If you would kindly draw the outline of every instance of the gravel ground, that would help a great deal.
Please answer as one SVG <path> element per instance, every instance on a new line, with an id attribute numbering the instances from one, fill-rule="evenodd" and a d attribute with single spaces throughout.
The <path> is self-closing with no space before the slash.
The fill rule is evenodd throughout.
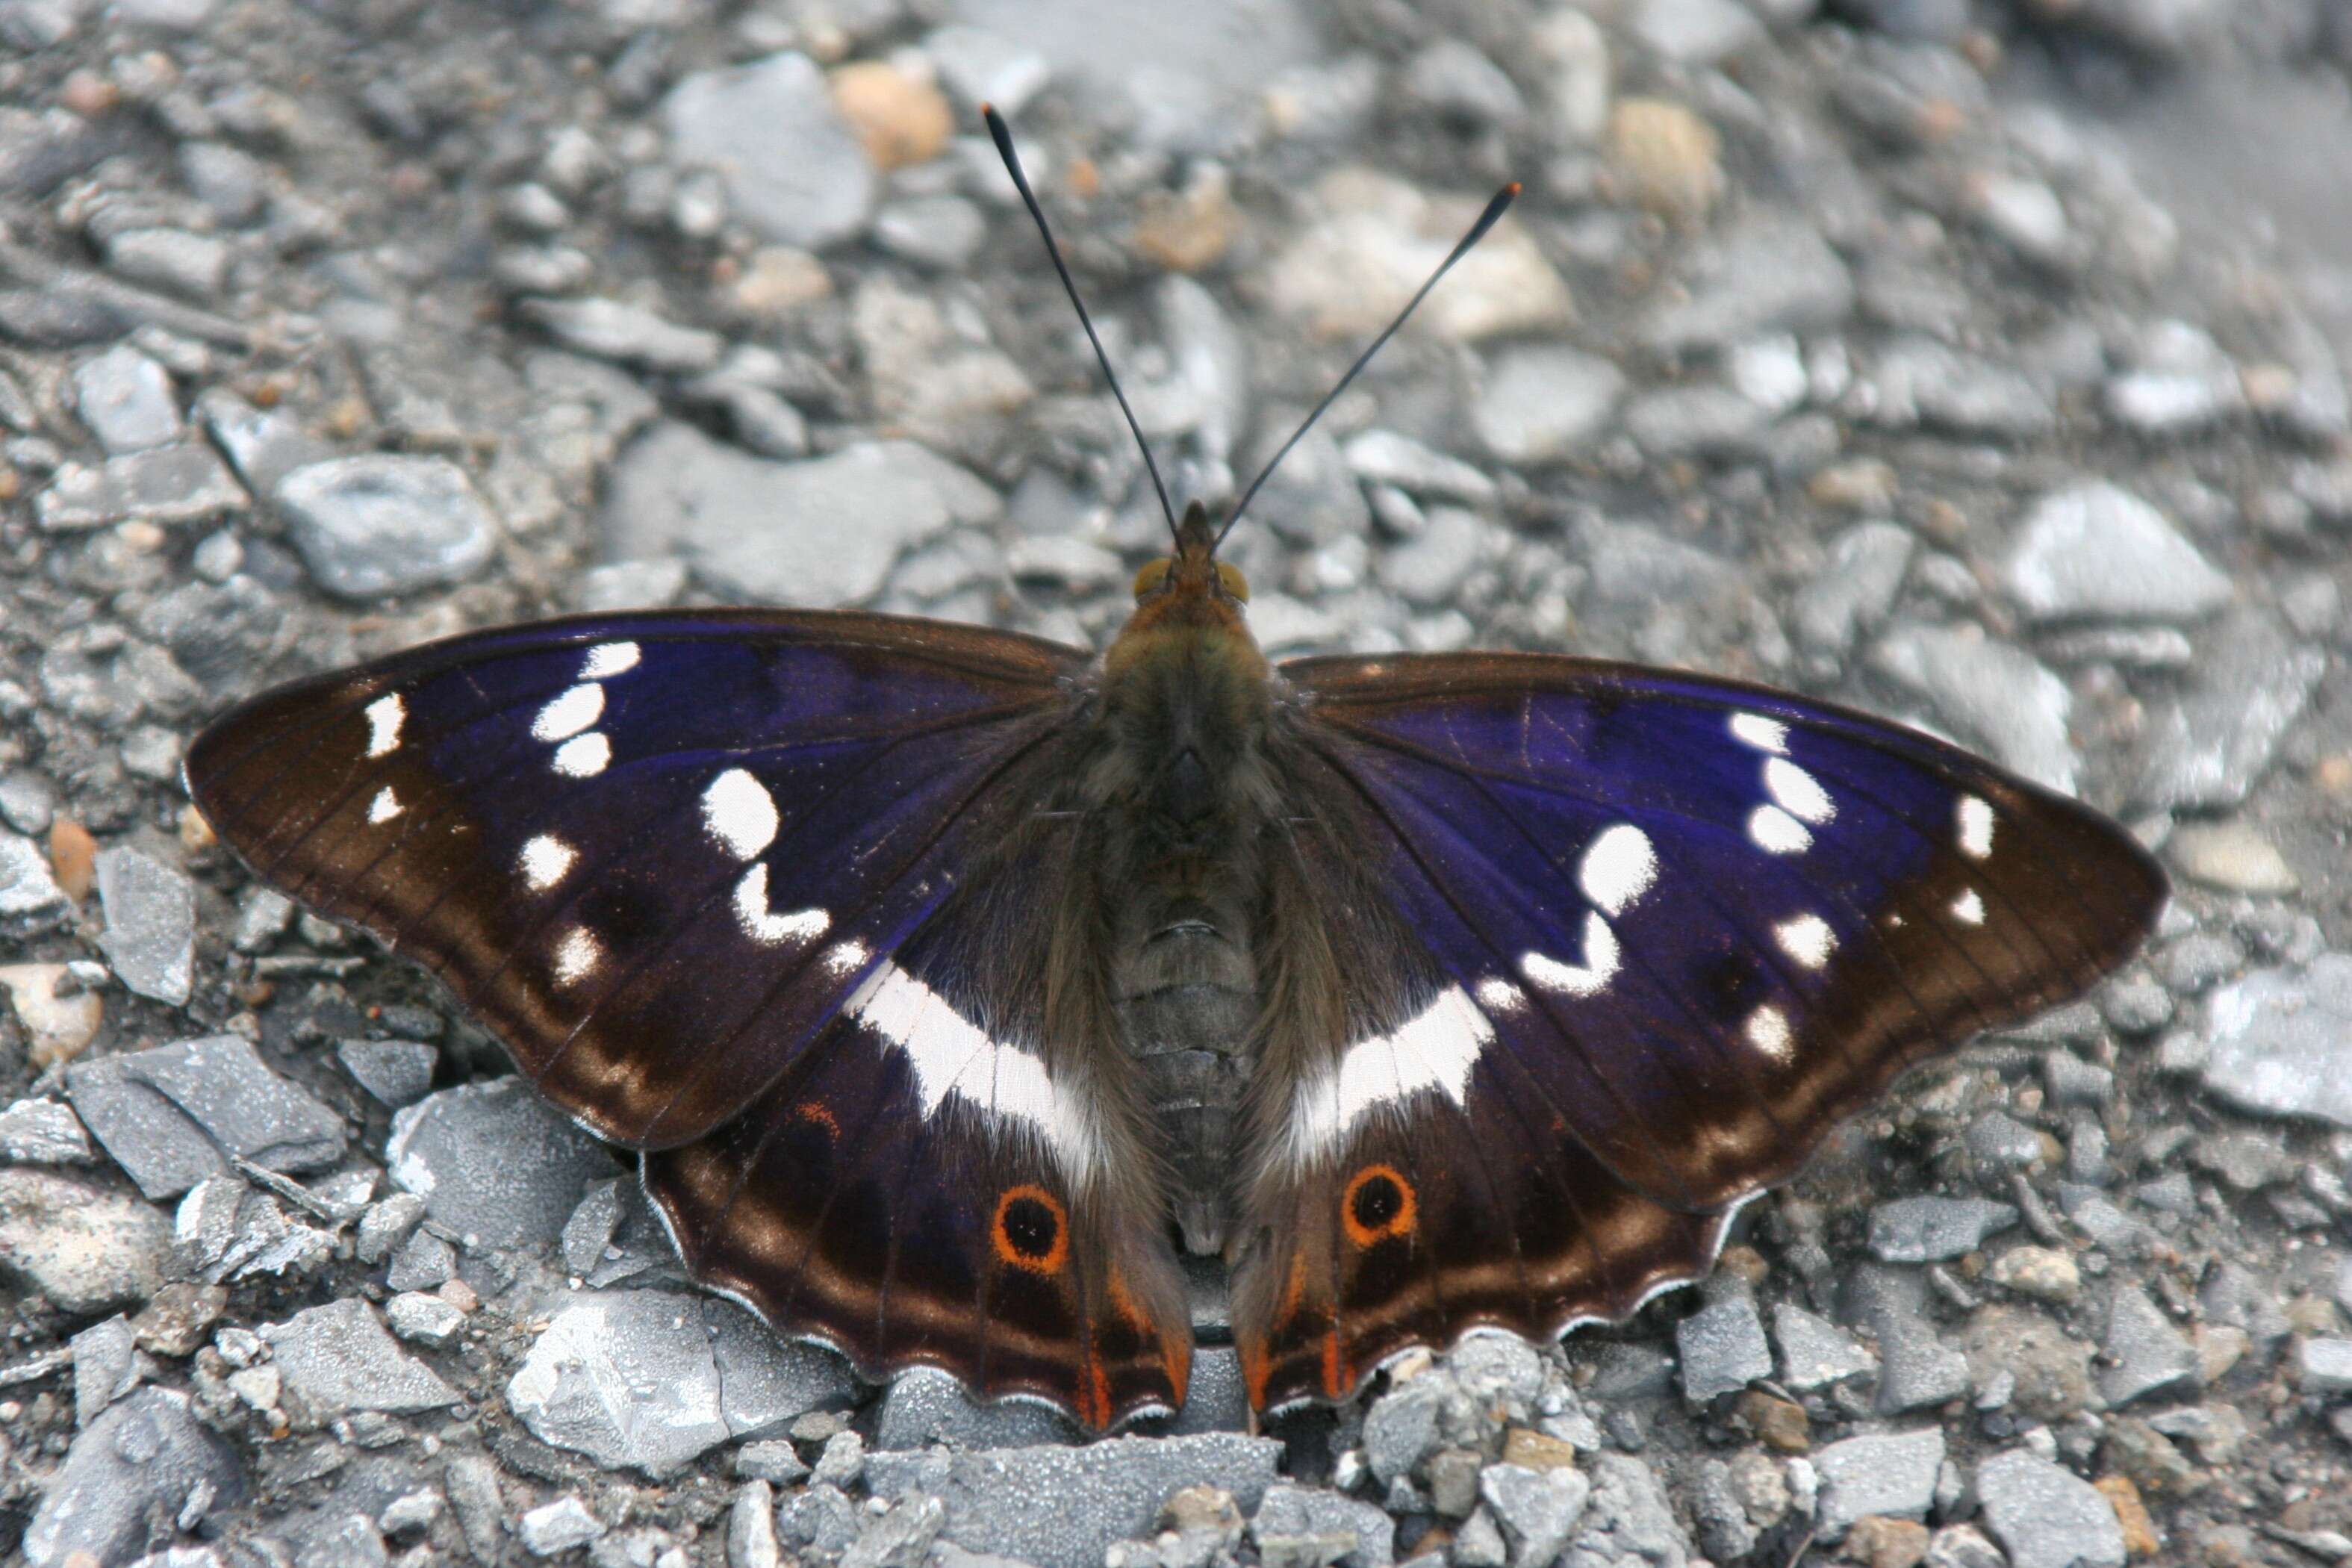
<path id="1" fill-rule="evenodd" d="M 1885 1568 L 2331 1562 L 2352 1555 L 2352 697 L 2343 595 L 2352 521 L 2350 16 L 2330 0 L 1223 0 L 1179 9 L 1045 0 L 595 0 L 529 11 L 434 0 L 0 0 L 0 1550 L 39 1566 L 517 1563 L 940 1568 L 1634 1568 L 1844 1557 Z M 1006 110 L 1178 489 L 1227 493 L 1507 176 L 1528 196 L 1271 484 L 1233 545 L 1274 650 L 1568 647 L 1770 679 L 1929 725 L 2117 812 L 2168 860 L 2180 890 L 2150 952 L 2094 998 L 1925 1070 L 1748 1217 L 1715 1280 L 1556 1349 L 1486 1340 L 1398 1367 L 1356 1406 L 1249 1436 L 1230 1349 L 1208 1348 L 1176 1430 L 1087 1444 L 1042 1411 L 977 1407 L 936 1375 L 876 1390 L 687 1284 L 614 1160 L 506 1079 L 499 1053 L 416 977 L 246 881 L 184 805 L 176 759 L 206 713 L 272 679 L 459 629 L 558 609 L 751 600 L 879 606 L 1100 642 L 1162 533 L 1131 449 L 975 118 L 982 97 Z"/>

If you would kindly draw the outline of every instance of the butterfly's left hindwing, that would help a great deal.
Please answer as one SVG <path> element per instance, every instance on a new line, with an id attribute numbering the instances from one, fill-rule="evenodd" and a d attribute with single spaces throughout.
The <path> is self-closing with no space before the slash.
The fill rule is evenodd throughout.
<path id="1" fill-rule="evenodd" d="M 969 960 L 1051 940 L 1020 913 L 1060 907 L 1071 869 L 1034 824 L 1062 771 L 1087 660 L 1073 649 L 1005 634 L 875 616 L 710 611 L 583 618 L 464 637 L 264 694 L 200 736 L 186 763 L 191 795 L 220 837 L 265 879 L 320 912 L 364 927 L 439 975 L 552 1100 L 601 1136 L 650 1152 L 647 1180 L 693 1266 L 793 1331 L 838 1344 L 877 1378 L 912 1363 L 944 1365 L 982 1391 L 1045 1397 L 1096 1425 L 1180 1402 L 1190 1340 L 1152 1212 L 1148 1157 L 1127 1100 L 1086 1081 L 1083 1054 L 1054 1042 L 1045 987 Z"/>
<path id="2" fill-rule="evenodd" d="M 1793 1173 L 1830 1128 L 1927 1052 L 2080 993 L 2129 954 L 2150 929 L 2165 891 L 2161 871 L 2128 837 L 2087 809 L 1914 731 L 1857 713 L 1738 683 L 1568 658 L 1470 655 L 1285 666 L 1295 697 L 1279 752 L 1301 804 L 1294 850 L 1307 885 L 1341 890 L 1368 864 L 1374 889 L 1302 899 L 1338 927 L 1393 926 L 1388 962 L 1358 963 L 1368 1008 L 1319 1058 L 1309 1053 L 1250 1150 L 1244 1232 L 1261 1238 L 1237 1282 L 1236 1332 L 1263 1403 L 1344 1395 L 1385 1356 L 1489 1324 L 1544 1338 L 1580 1317 L 1622 1315 L 1656 1286 L 1705 1272 L 1730 1205 Z"/>

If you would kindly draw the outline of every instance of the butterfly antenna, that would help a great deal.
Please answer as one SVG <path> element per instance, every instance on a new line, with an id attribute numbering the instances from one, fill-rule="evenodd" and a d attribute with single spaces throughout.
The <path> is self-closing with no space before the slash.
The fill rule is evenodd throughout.
<path id="1" fill-rule="evenodd" d="M 1475 223 L 1385 329 L 1368 345 L 1251 482 L 1215 539 L 1218 546 L 1239 521 L 1253 498 L 1282 460 L 1411 316 L 1452 267 L 1487 234 L 1520 193 L 1522 186 L 1514 181 L 1496 192 Z"/>
<path id="2" fill-rule="evenodd" d="M 991 104 L 982 104 L 982 114 L 1002 159 L 1040 234 L 1048 255 L 1096 353 L 1106 379 L 1135 437 L 1172 535 L 1177 531 L 1177 519 L 1168 492 L 1141 428 L 1117 378 L 1103 344 L 1048 226 L 1047 221 L 1022 166 L 1004 120 Z"/>

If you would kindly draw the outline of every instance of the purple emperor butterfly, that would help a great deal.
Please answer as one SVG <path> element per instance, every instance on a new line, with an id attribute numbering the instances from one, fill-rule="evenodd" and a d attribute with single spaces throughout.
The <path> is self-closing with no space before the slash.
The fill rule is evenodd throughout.
<path id="1" fill-rule="evenodd" d="M 191 749 L 186 782 L 212 826 L 262 879 L 425 963 L 493 1032 L 543 1095 L 600 1136 L 640 1152 L 643 1184 L 695 1275 L 880 1378 L 918 1363 L 947 1368 L 982 1394 L 1046 1400 L 1097 1429 L 1183 1404 L 1192 1349 L 1178 1251 L 1222 1254 L 1249 1399 L 1261 1412 L 1348 1396 L 1388 1358 L 1488 1327 L 1544 1340 L 1706 1272 L 1741 1200 L 1791 1175 L 1827 1131 L 1921 1058 L 2086 989 L 2138 947 L 2166 892 L 2161 871 L 2127 836 L 2087 808 L 1897 724 L 1795 695 L 1697 675 L 1562 657 L 1480 653 L 1267 662 L 1244 624 L 1245 586 L 1198 504 L 1137 583 L 1133 616 L 1100 656 L 1014 634 L 861 613 L 702 610 L 585 616 L 468 635 L 269 691 L 220 720 Z M 989 123 L 1034 215 L 1036 204 L 994 114 Z M 1507 189 L 1454 256 L 1500 216 Z"/>

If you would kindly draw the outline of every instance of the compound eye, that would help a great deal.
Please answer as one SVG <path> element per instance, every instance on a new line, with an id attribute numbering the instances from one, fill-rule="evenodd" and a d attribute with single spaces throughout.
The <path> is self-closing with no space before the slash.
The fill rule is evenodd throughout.
<path id="1" fill-rule="evenodd" d="M 1220 584 L 1225 595 L 1240 603 L 1247 603 L 1250 596 L 1246 579 L 1240 568 L 1220 559 L 1215 564 Z"/>
<path id="2" fill-rule="evenodd" d="M 1161 589 L 1166 582 L 1174 563 L 1172 558 L 1162 557 L 1149 563 L 1139 570 L 1134 581 L 1133 593 L 1135 598 L 1139 601 Z"/>

